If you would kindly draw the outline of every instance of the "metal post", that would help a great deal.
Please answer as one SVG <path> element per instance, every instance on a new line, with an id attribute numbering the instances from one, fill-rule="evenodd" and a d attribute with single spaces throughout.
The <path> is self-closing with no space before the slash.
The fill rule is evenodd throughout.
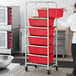
<path id="1" fill-rule="evenodd" d="M 48 4 L 47 11 L 47 70 L 51 69 L 49 67 L 49 4 L 47 3 Z"/>
<path id="2" fill-rule="evenodd" d="M 57 35 L 58 31 L 57 33 L 57 20 L 56 18 L 56 66 L 58 66 L 58 64 L 57 60 L 58 62 L 57 58 L 58 60 L 57 55 L 58 53 L 57 52 L 58 48 L 57 47 L 58 42 L 57 41 L 58 40 Z M 57 5 L 56 3 L 56 7 L 57 9 Z M 57 16 L 57 11 L 56 14 Z"/>
<path id="3" fill-rule="evenodd" d="M 27 1 L 26 4 L 26 27 L 25 25 L 26 34 L 25 38 L 26 42 L 25 47 L 25 67 L 27 67 L 27 54 L 26 56 L 27 50 Z"/>

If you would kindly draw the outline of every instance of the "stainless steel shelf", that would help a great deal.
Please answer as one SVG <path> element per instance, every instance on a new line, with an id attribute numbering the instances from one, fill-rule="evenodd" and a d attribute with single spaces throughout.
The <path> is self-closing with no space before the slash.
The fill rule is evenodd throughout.
<path id="1" fill-rule="evenodd" d="M 25 64 L 30 65 L 34 65 L 43 66 L 47 67 L 47 64 L 42 64 L 34 63 L 28 62 Z M 50 66 L 52 66 L 52 67 L 56 65 L 55 63 L 57 63 L 55 62 L 53 63 L 51 63 Z"/>

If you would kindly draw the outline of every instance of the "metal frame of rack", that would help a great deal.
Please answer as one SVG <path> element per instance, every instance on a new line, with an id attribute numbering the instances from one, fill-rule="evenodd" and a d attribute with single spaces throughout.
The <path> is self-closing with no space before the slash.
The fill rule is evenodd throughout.
<path id="1" fill-rule="evenodd" d="M 35 56 L 32 54 L 28 54 L 27 52 L 28 49 L 27 48 L 28 44 L 27 46 L 27 36 L 28 38 L 27 33 L 27 27 L 28 29 L 27 24 L 28 26 L 27 22 L 27 18 L 28 20 L 27 15 L 27 7 L 28 3 L 34 3 L 35 5 L 35 9 L 37 9 L 36 6 L 38 3 L 46 3 L 48 5 L 47 10 L 47 29 L 49 29 L 49 9 L 48 11 L 49 7 L 49 2 L 51 4 L 52 3 L 56 5 L 56 9 L 57 7 L 57 3 L 52 1 L 39 1 L 35 2 L 29 1 L 31 2 L 26 2 L 26 24 L 25 28 L 26 30 L 26 34 L 25 38 L 26 38 L 25 51 L 25 70 L 28 71 L 28 65 L 34 65 L 36 69 L 38 65 L 39 66 L 46 66 L 47 68 L 47 73 L 50 74 L 50 66 L 56 66 L 56 71 L 58 71 L 58 64 L 57 60 L 58 62 L 57 57 L 57 18 L 56 21 L 56 33 L 55 37 L 56 43 L 56 58 L 55 62 L 54 62 L 51 64 L 49 64 L 49 30 L 47 30 L 47 48 L 48 46 L 47 53 L 47 57 L 46 55 L 47 59 L 47 64 L 46 65 L 44 64 L 32 63 L 27 61 L 27 59 L 28 55 L 31 55 Z M 41 17 L 40 19 L 42 19 Z"/>

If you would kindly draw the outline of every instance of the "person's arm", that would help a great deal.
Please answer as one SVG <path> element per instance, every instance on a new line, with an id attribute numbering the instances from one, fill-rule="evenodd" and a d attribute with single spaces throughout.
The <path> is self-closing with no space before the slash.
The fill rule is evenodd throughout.
<path id="1" fill-rule="evenodd" d="M 58 20 L 58 23 L 57 30 L 68 30 L 69 27 L 66 21 L 64 21 Z"/>
<path id="2" fill-rule="evenodd" d="M 57 30 L 64 31 L 70 29 L 67 27 L 63 27 L 59 26 L 58 25 Z"/>

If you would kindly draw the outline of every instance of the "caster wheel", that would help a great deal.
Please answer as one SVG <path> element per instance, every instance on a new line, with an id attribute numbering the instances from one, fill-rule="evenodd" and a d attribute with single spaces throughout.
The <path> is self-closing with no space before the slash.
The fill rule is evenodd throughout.
<path id="1" fill-rule="evenodd" d="M 25 71 L 28 71 L 28 67 L 25 67 Z"/>
<path id="2" fill-rule="evenodd" d="M 48 75 L 50 75 L 50 70 L 47 71 Z"/>
<path id="3" fill-rule="evenodd" d="M 58 71 L 58 66 L 56 66 L 56 71 Z"/>
<path id="4" fill-rule="evenodd" d="M 35 68 L 37 68 L 37 65 L 35 65 Z"/>

